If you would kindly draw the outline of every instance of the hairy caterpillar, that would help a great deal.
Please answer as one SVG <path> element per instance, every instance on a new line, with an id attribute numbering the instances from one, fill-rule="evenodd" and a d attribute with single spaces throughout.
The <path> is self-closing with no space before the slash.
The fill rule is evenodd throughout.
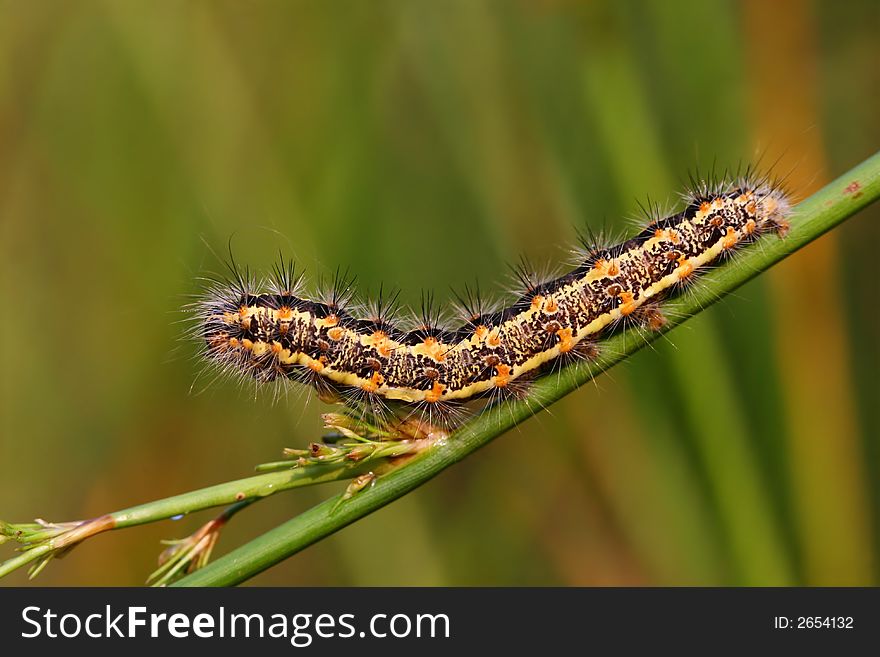
<path id="1" fill-rule="evenodd" d="M 254 377 L 257 381 L 296 380 L 315 387 L 323 399 L 341 398 L 366 403 L 369 408 L 382 410 L 390 400 L 427 412 L 433 418 L 445 418 L 461 403 L 495 394 L 508 394 L 552 363 L 571 357 L 591 358 L 597 353 L 596 338 L 628 319 L 657 330 L 665 321 L 657 303 L 694 278 L 699 269 L 716 263 L 732 252 L 769 232 L 785 235 L 790 207 L 785 193 L 767 178 L 748 174 L 730 182 L 697 184 L 685 197 L 686 209 L 670 216 L 654 217 L 640 233 L 621 243 L 608 246 L 585 244 L 575 269 L 559 277 L 537 283 L 525 273 L 520 277 L 525 288 L 515 303 L 498 310 L 490 310 L 470 288 L 460 300 L 464 324 L 453 329 L 440 326 L 430 298 L 424 302 L 419 325 L 404 329 L 395 323 L 396 298 L 379 299 L 360 313 L 351 309 L 352 280 L 338 274 L 330 290 L 314 300 L 301 295 L 303 278 L 282 258 L 266 285 L 259 286 L 232 264 L 233 281 L 215 284 L 196 305 L 198 334 L 207 358 L 233 373 Z"/>

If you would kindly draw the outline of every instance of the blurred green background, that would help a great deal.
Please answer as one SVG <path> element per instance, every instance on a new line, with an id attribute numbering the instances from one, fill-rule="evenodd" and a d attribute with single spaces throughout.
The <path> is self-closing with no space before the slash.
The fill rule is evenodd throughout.
<path id="1" fill-rule="evenodd" d="M 408 303 L 430 288 L 442 299 L 477 277 L 484 289 L 503 290 L 507 265 L 523 254 L 538 262 L 560 262 L 577 226 L 605 227 L 617 236 L 636 229 L 637 199 L 675 200 L 689 169 L 753 161 L 761 153 L 800 199 L 876 150 L 880 141 L 880 7 L 877 2 L 565 2 L 561 1 L 0 2 L 0 292 L 8 305 L 0 326 L 0 519 L 77 519 L 249 474 L 253 465 L 319 437 L 322 403 L 292 394 L 280 403 L 228 381 L 209 385 L 178 320 L 204 274 L 218 271 L 230 235 L 238 261 L 265 272 L 281 249 L 316 275 L 350 265 L 364 293 L 384 283 L 400 285 Z M 875 206 L 655 344 L 414 493 L 254 579 L 253 584 L 328 585 L 878 585 L 880 533 L 880 316 L 876 264 L 880 214 Z M 44 571 L 38 584 L 140 584 L 154 566 L 162 538 L 184 537 L 211 515 L 203 515 L 96 537 Z M 287 492 L 239 514 L 220 539 L 219 554 L 327 497 L 337 486 Z M 3 583 L 22 584 L 26 575 L 18 572 Z"/>

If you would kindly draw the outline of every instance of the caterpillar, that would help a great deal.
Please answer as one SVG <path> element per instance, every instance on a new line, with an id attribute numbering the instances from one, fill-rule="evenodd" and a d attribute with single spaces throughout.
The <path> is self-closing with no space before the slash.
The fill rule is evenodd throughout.
<path id="1" fill-rule="evenodd" d="M 493 395 L 517 394 L 524 383 L 552 365 L 573 358 L 593 358 L 598 352 L 597 339 L 628 320 L 656 330 L 665 324 L 659 303 L 694 279 L 702 269 L 716 264 L 737 250 L 770 232 L 785 236 L 791 207 L 785 192 L 767 177 L 749 173 L 726 182 L 696 182 L 684 196 L 685 208 L 676 214 L 650 217 L 647 227 L 624 242 L 603 246 L 584 240 L 574 269 L 550 280 L 536 280 L 523 269 L 520 274 L 524 289 L 511 305 L 497 309 L 488 307 L 475 287 L 458 296 L 462 325 L 453 329 L 441 325 L 430 296 L 424 297 L 419 322 L 410 328 L 397 324 L 397 296 L 380 297 L 357 312 L 353 303 L 353 279 L 339 273 L 327 291 L 313 298 L 303 295 L 303 278 L 283 256 L 266 282 L 259 285 L 231 261 L 232 280 L 214 283 L 196 304 L 196 329 L 205 357 L 225 370 L 263 383 L 279 379 L 298 381 L 316 388 L 321 398 L 364 402 L 374 410 L 397 404 L 427 413 L 433 418 L 449 418 L 461 404 Z"/>

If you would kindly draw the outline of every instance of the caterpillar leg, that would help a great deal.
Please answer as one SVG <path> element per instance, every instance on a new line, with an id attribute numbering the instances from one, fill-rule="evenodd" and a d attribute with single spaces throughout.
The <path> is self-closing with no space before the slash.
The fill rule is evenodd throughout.
<path id="1" fill-rule="evenodd" d="M 660 308 L 659 303 L 649 303 L 640 307 L 634 314 L 634 319 L 645 329 L 655 332 L 663 329 L 668 321 L 665 315 Z"/>
<path id="2" fill-rule="evenodd" d="M 789 221 L 785 219 L 780 218 L 776 219 L 773 219 L 770 226 L 770 230 L 776 234 L 779 238 L 783 238 L 787 235 L 790 230 L 791 225 Z"/>

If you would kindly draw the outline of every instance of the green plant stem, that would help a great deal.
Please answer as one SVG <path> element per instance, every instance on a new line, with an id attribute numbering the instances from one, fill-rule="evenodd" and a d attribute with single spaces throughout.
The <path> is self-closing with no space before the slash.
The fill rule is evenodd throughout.
<path id="1" fill-rule="evenodd" d="M 20 554 L 0 564 L 0 578 L 32 562 L 42 558 L 52 553 L 53 548 L 48 545 L 41 545 L 23 552 Z"/>
<path id="2" fill-rule="evenodd" d="M 294 488 L 350 478 L 376 467 L 375 462 L 365 464 L 354 464 L 346 468 L 341 468 L 337 465 L 318 466 L 257 475 L 204 488 L 133 507 L 110 514 L 117 521 L 114 530 L 153 522 L 214 507 L 235 503 L 239 501 L 265 497 Z"/>
<path id="3" fill-rule="evenodd" d="M 380 478 L 375 485 L 340 504 L 338 497 L 326 501 L 240 547 L 202 569 L 178 581 L 175 586 L 221 586 L 238 584 L 411 491 L 514 426 L 567 394 L 680 324 L 856 213 L 880 197 L 880 153 L 877 153 L 798 205 L 791 218 L 791 230 L 783 240 L 769 236 L 737 255 L 735 261 L 708 272 L 700 278 L 701 284 L 689 292 L 663 303 L 669 321 L 663 330 L 635 339 L 630 331 L 618 334 L 601 343 L 599 357 L 593 362 L 574 365 L 566 369 L 564 377 L 546 377 L 534 383 L 527 400 L 509 402 L 489 409 L 463 426 L 445 442 L 425 451 L 407 464 Z"/>
<path id="4" fill-rule="evenodd" d="M 92 521 L 83 521 L 82 526 L 92 522 L 95 529 L 85 534 L 80 540 L 105 531 L 125 528 L 154 522 L 211 508 L 248 500 L 253 501 L 293 488 L 352 478 L 372 470 L 381 469 L 383 463 L 371 460 L 343 466 L 337 463 L 314 464 L 301 468 L 293 468 L 294 462 L 290 461 L 290 469 L 258 475 L 212 486 L 132 507 L 108 514 Z M 62 547 L 75 545 L 78 541 L 69 541 L 70 532 L 59 532 L 49 529 L 36 533 L 30 533 L 27 541 L 32 544 L 42 540 L 44 535 L 49 540 L 33 547 L 25 547 L 23 553 L 0 564 L 0 578 Z"/>

